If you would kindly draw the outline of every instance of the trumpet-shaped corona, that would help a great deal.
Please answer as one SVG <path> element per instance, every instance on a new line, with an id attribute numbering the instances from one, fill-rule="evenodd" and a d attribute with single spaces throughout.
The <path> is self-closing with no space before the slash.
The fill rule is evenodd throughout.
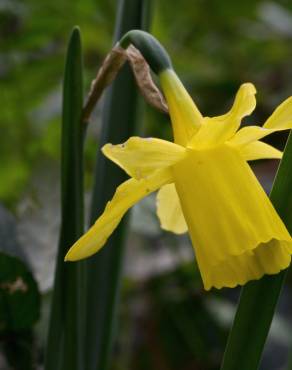
<path id="1" fill-rule="evenodd" d="M 168 105 L 174 133 L 174 143 L 159 139 L 133 137 L 123 144 L 117 145 L 106 144 L 102 149 L 104 154 L 127 172 L 131 178 L 118 187 L 113 199 L 108 203 L 103 213 L 85 235 L 74 244 L 66 255 L 66 260 L 78 260 L 92 255 L 100 249 L 114 230 L 127 210 L 142 198 L 157 190 L 157 213 L 163 229 L 179 234 L 189 231 L 205 289 L 228 287 L 245 284 L 247 281 L 260 278 L 265 274 L 276 274 L 290 264 L 292 249 L 292 240 L 290 235 L 246 161 L 267 158 L 281 158 L 282 152 L 259 140 L 276 131 L 292 128 L 292 97 L 285 100 L 274 112 L 262 127 L 254 126 L 240 128 L 241 120 L 252 113 L 256 105 L 255 88 L 251 83 L 246 83 L 241 86 L 235 98 L 234 104 L 228 113 L 213 118 L 203 117 L 172 69 L 166 69 L 159 74 L 160 80 Z"/>

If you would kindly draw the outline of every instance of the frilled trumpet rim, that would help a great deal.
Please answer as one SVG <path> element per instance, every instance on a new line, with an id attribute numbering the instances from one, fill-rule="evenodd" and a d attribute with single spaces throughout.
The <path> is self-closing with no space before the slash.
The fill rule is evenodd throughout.
<path id="1" fill-rule="evenodd" d="M 286 268 L 290 265 L 292 248 L 291 242 L 281 241 L 273 239 L 267 242 L 259 244 L 255 249 L 247 251 L 240 255 L 234 256 L 227 256 L 226 259 L 209 269 L 204 276 L 204 286 L 207 291 L 213 287 L 220 289 L 223 287 L 228 287 L 232 288 L 238 285 L 243 285 L 251 280 L 258 280 L 266 274 L 275 274 Z"/>
<path id="2" fill-rule="evenodd" d="M 206 150 L 197 150 L 190 149 L 184 159 L 173 166 L 174 180 L 176 188 L 195 251 L 204 284 L 205 289 L 209 290 L 213 286 L 217 288 L 241 285 L 252 279 L 257 279 L 266 274 L 276 273 L 289 265 L 292 251 L 292 240 L 287 230 L 255 176 L 239 152 L 226 143 L 217 147 Z"/>

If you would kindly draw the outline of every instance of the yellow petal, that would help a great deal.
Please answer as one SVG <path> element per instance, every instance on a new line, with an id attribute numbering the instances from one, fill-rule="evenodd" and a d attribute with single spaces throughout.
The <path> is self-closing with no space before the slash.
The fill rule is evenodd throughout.
<path id="1" fill-rule="evenodd" d="M 187 158 L 173 166 L 174 180 L 195 251 L 205 288 L 218 287 L 232 287 L 260 277 L 264 274 L 276 273 L 285 268 L 289 265 L 292 248 L 292 240 L 286 228 L 247 163 L 236 149 L 223 144 L 211 150 L 201 151 L 191 151 Z M 267 255 L 274 256 L 270 261 Z M 270 248 L 273 252 L 269 252 L 266 248 Z"/>
<path id="2" fill-rule="evenodd" d="M 82 259 L 90 256 L 98 251 L 105 243 L 121 220 L 126 211 L 141 199 L 162 186 L 173 181 L 172 177 L 172 173 L 170 169 L 164 169 L 155 172 L 153 175 L 146 179 L 137 180 L 135 179 L 130 179 L 120 185 L 117 189 L 111 201 L 107 205 L 102 215 L 97 220 L 93 226 L 71 247 L 66 256 L 65 259 L 71 261 Z"/>
<path id="3" fill-rule="evenodd" d="M 281 130 L 282 129 L 268 129 L 263 127 L 257 126 L 249 126 L 241 129 L 228 141 L 232 146 L 236 146 L 240 147 L 247 144 L 260 139 L 274 132 Z"/>
<path id="4" fill-rule="evenodd" d="M 157 195 L 157 214 L 160 220 L 161 226 L 162 229 L 173 232 L 173 233 L 180 234 L 187 232 L 187 227 L 178 196 L 174 184 L 167 184 L 162 187 L 159 191 Z"/>
<path id="5" fill-rule="evenodd" d="M 287 99 L 279 105 L 268 119 L 263 126 L 263 127 L 271 129 L 279 129 L 283 130 L 292 128 L 292 97 L 290 97 Z"/>
<path id="6" fill-rule="evenodd" d="M 270 145 L 260 141 L 254 141 L 244 146 L 240 147 L 240 152 L 244 158 L 244 159 L 248 161 L 253 160 L 263 159 L 267 158 L 271 159 L 273 158 L 278 159 L 282 158 L 283 153 L 279 150 Z"/>
<path id="7" fill-rule="evenodd" d="M 230 141 L 231 144 L 237 146 L 241 146 L 246 144 L 250 142 L 258 140 L 274 132 L 279 131 L 290 129 L 292 128 L 292 97 L 290 97 L 277 107 L 273 113 L 262 127 L 258 126 L 250 126 L 240 129 Z"/>
<path id="8" fill-rule="evenodd" d="M 245 83 L 240 86 L 240 87 L 236 95 L 236 97 L 233 105 L 230 111 L 224 116 L 231 116 L 235 118 L 239 121 L 244 117 L 249 115 L 252 113 L 256 106 L 256 100 L 255 98 L 256 90 L 255 86 L 251 83 Z"/>
<path id="9" fill-rule="evenodd" d="M 148 138 L 132 137 L 124 143 L 118 145 L 106 144 L 102 149 L 103 154 L 122 168 L 133 178 L 140 179 L 150 175 L 154 171 L 172 165 L 183 158 L 185 154 L 185 148 L 181 146 L 168 141 L 154 138 Z"/>
<path id="10" fill-rule="evenodd" d="M 234 103 L 230 111 L 224 115 L 210 118 L 208 117 L 204 117 L 203 124 L 198 132 L 194 136 L 187 146 L 197 149 L 206 148 L 223 143 L 232 137 L 239 128 L 242 118 L 252 113 L 256 105 L 256 100 L 255 98 L 256 90 L 253 84 L 249 83 L 244 83 L 240 88 L 237 93 Z"/>
<path id="11" fill-rule="evenodd" d="M 162 72 L 159 76 L 162 88 L 168 104 L 173 130 L 175 143 L 185 146 L 186 144 L 200 127 L 202 119 L 202 116 L 192 99 L 173 70 L 167 69 Z"/>

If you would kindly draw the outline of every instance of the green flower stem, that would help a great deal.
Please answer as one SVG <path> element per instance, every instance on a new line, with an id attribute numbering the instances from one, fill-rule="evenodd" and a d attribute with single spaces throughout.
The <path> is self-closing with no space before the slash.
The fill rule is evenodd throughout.
<path id="1" fill-rule="evenodd" d="M 124 251 L 124 239 L 127 220 L 124 219 L 102 250 L 93 257 L 86 261 L 86 311 L 85 356 L 85 370 L 108 370 L 109 360 L 112 347 L 113 335 L 116 323 L 116 308 L 118 300 Z M 107 93 L 103 113 L 103 124 L 100 143 L 100 147 L 109 142 L 117 144 L 124 141 L 134 133 L 138 114 L 138 93 L 135 81 L 129 66 L 125 65 Z M 102 212 L 106 203 L 113 195 L 117 186 L 126 179 L 124 173 L 116 166 L 105 158 L 98 149 L 91 214 L 91 224 Z M 115 43 L 127 31 L 134 28 L 144 28 L 148 26 L 143 20 L 149 18 L 149 0 L 121 0 L 119 4 L 119 9 L 115 37 Z"/>
<path id="2" fill-rule="evenodd" d="M 141 53 L 146 60 L 153 71 L 157 75 L 161 72 L 166 69 L 172 69 L 172 64 L 168 54 L 162 45 L 150 34 L 146 32 L 138 30 L 131 30 L 123 36 L 119 43 L 120 46 L 125 49 L 132 43 Z"/>
<path id="3" fill-rule="evenodd" d="M 249 282 L 242 290 L 238 307 L 230 334 L 225 352 L 221 370 L 254 370 L 258 369 L 265 343 L 280 294 L 287 273 L 287 269 L 276 275 L 264 276 L 261 280 Z M 270 197 L 274 205 L 290 233 L 292 233 L 292 136 L 290 133 L 284 153 L 274 184 Z"/>
<path id="4" fill-rule="evenodd" d="M 83 234 L 83 146 L 84 128 L 81 121 L 83 98 L 82 59 L 80 33 L 79 28 L 74 28 L 69 43 L 66 61 L 63 89 L 63 108 L 62 131 L 61 164 L 61 228 L 54 285 L 45 364 L 45 370 L 79 370 L 83 369 L 83 357 L 81 345 L 81 335 L 80 331 L 82 326 L 81 320 L 83 316 L 81 310 L 81 292 L 83 292 L 81 263 L 64 263 L 64 257 L 69 247 Z"/>

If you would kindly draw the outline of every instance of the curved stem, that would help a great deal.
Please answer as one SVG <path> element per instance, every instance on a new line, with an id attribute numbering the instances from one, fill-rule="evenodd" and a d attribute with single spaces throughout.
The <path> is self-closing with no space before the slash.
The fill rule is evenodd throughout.
<path id="1" fill-rule="evenodd" d="M 150 34 L 146 32 L 138 30 L 131 30 L 122 37 L 119 43 L 120 47 L 126 49 L 131 43 L 139 50 L 150 66 L 154 73 L 159 74 L 166 69 L 172 69 L 172 64 L 169 56 L 163 46 L 159 43 L 157 39 Z"/>

